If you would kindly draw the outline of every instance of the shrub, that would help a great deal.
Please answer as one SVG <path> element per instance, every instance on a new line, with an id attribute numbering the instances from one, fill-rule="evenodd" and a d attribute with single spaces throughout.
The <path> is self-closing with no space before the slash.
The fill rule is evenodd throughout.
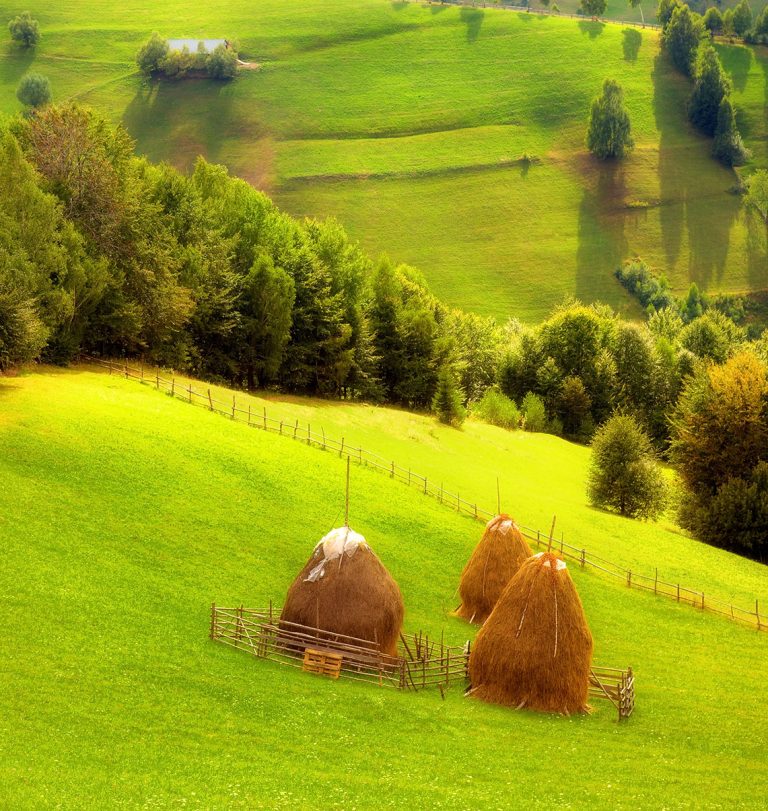
<path id="1" fill-rule="evenodd" d="M 723 28 L 723 20 L 722 15 L 716 6 L 712 6 L 704 13 L 703 21 L 705 28 L 712 33 L 719 33 Z"/>
<path id="2" fill-rule="evenodd" d="M 547 428 L 547 418 L 545 406 L 542 398 L 532 392 L 528 392 L 523 399 L 521 406 L 521 410 L 523 417 L 523 426 L 526 431 L 535 432 L 544 432 Z"/>
<path id="3" fill-rule="evenodd" d="M 664 276 L 657 277 L 641 259 L 628 260 L 614 272 L 620 282 L 632 295 L 636 297 L 645 309 L 651 309 L 655 311 L 677 306 L 676 300 L 669 287 L 668 282 Z"/>
<path id="4" fill-rule="evenodd" d="M 150 38 L 142 47 L 137 54 L 136 60 L 139 68 L 144 74 L 150 74 L 158 71 L 161 64 L 169 54 L 169 46 L 167 41 L 155 31 Z"/>
<path id="5" fill-rule="evenodd" d="M 610 418 L 596 433 L 592 442 L 592 455 L 588 481 L 588 497 L 594 506 L 611 510 L 632 518 L 654 518 L 663 512 L 667 501 L 667 488 L 655 458 L 650 440 L 631 415 L 617 414 Z"/>
<path id="6" fill-rule="evenodd" d="M 40 40 L 39 27 L 37 20 L 32 19 L 30 12 L 26 11 L 9 21 L 8 26 L 12 40 L 22 43 L 23 47 L 32 47 Z"/>
<path id="7" fill-rule="evenodd" d="M 485 422 L 510 430 L 518 428 L 520 421 L 520 412 L 513 400 L 506 396 L 496 387 L 488 388 L 474 410 L 477 416 Z"/>
<path id="8" fill-rule="evenodd" d="M 45 76 L 35 73 L 29 73 L 23 77 L 17 89 L 16 96 L 20 102 L 30 107 L 35 108 L 43 107 L 51 101 L 51 90 L 49 80 Z"/>
<path id="9" fill-rule="evenodd" d="M 466 412 L 462 403 L 462 396 L 455 381 L 453 373 L 448 367 L 443 367 L 438 376 L 437 389 L 432 404 L 432 408 L 441 422 L 455 426 L 461 425 L 466 417 Z"/>
<path id="10" fill-rule="evenodd" d="M 237 73 L 237 54 L 231 49 L 226 48 L 224 45 L 219 45 L 207 59 L 207 66 L 208 75 L 214 79 L 225 80 L 234 78 Z"/>

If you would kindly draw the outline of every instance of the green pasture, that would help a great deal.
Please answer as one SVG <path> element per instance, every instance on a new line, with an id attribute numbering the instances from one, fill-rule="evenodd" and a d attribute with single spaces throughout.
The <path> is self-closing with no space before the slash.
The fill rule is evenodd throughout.
<path id="1" fill-rule="evenodd" d="M 510 315 L 537 321 L 567 295 L 606 301 L 631 316 L 639 312 L 612 275 L 620 261 L 639 254 L 681 293 L 695 280 L 703 289 L 743 292 L 768 288 L 768 250 L 764 228 L 746 213 L 734 190 L 738 177 L 709 157 L 710 142 L 690 131 L 684 110 L 691 87 L 660 54 L 656 30 L 498 10 L 363 0 L 265 0 L 255 7 L 238 1 L 191 8 L 174 0 L 116 5 L 97 0 L 74 0 L 70 3 L 31 9 L 41 22 L 43 39 L 33 54 L 25 54 L 4 41 L 0 47 L 0 111 L 16 112 L 15 87 L 26 69 L 48 74 L 57 99 L 76 98 L 124 123 L 144 154 L 188 170 L 199 153 L 226 166 L 265 190 L 292 214 L 338 218 L 373 255 L 383 252 L 422 269 L 435 292 L 451 304 L 505 319 Z M 225 85 L 205 80 L 150 82 L 137 75 L 132 57 L 153 29 L 170 36 L 228 36 L 240 40 L 242 55 L 262 65 Z M 768 165 L 766 106 L 768 60 L 764 50 L 719 44 L 722 59 L 732 78 L 739 121 L 757 167 Z M 638 148 L 620 165 L 598 164 L 584 150 L 585 123 L 590 101 L 608 75 L 624 86 Z M 0 19 L 13 11 L 0 3 Z"/>
<path id="2" fill-rule="evenodd" d="M 461 692 L 404 694 L 373 686 L 328 681 L 252 658 L 207 640 L 209 604 L 278 602 L 320 536 L 338 520 L 343 502 L 343 464 L 337 457 L 220 418 L 128 381 L 84 370 L 27 375 L 0 381 L 0 533 L 4 541 L 0 583 L 5 628 L 0 645 L 0 806 L 11 808 L 416 808 L 757 808 L 764 802 L 768 724 L 763 705 L 768 637 L 571 567 L 595 638 L 597 662 L 636 668 L 637 713 L 620 726 L 610 705 L 596 703 L 591 717 L 548 717 L 487 706 L 463 697 Z M 450 616 L 459 573 L 482 527 L 369 470 L 354 468 L 352 522 L 363 532 L 402 586 L 407 608 L 406 625 L 461 642 L 475 631 Z M 527 477 L 570 519 L 550 469 L 532 464 Z M 560 467 L 577 456 L 557 440 L 525 436 Z M 754 565 L 722 553 L 716 565 L 736 581 Z M 486 443 L 482 476 L 509 454 Z M 705 550 L 680 539 L 691 564 L 706 565 Z M 379 430 L 383 418 L 370 417 L 370 430 Z M 637 538 L 654 544 L 663 531 Z M 671 544 L 659 547 L 659 556 L 671 555 Z M 605 531 L 595 523 L 589 540 Z"/>

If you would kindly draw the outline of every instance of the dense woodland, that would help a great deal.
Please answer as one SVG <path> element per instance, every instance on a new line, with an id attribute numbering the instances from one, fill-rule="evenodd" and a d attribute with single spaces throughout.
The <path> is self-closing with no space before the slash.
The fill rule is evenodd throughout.
<path id="1" fill-rule="evenodd" d="M 614 412 L 632 413 L 660 451 L 685 464 L 687 420 L 698 414 L 716 363 L 720 382 L 738 400 L 745 361 L 727 365 L 734 358 L 750 358 L 750 373 L 765 381 L 768 344 L 762 339 L 751 341 L 739 321 L 745 313 L 732 299 L 709 302 L 694 290 L 681 302 L 638 261 L 619 272 L 622 281 L 647 305 L 650 316 L 645 324 L 623 321 L 606 306 L 566 302 L 543 323 L 532 327 L 513 320 L 503 324 L 446 307 L 431 294 L 417 269 L 366 256 L 336 221 L 297 220 L 278 210 L 265 195 L 200 158 L 190 178 L 136 156 L 129 136 L 85 108 L 69 105 L 48 108 L 10 123 L 0 137 L 0 370 L 33 359 L 64 364 L 83 352 L 136 357 L 249 388 L 275 386 L 283 390 L 428 408 L 438 390 L 455 384 L 465 404 L 499 424 L 548 431 L 584 441 Z M 683 513 L 687 525 L 706 537 L 705 507 L 736 474 L 743 485 L 737 497 L 754 501 L 768 525 L 768 487 L 762 461 L 768 454 L 768 441 L 764 453 L 759 442 L 704 484 L 694 475 L 687 478 L 692 494 Z M 722 442 L 732 419 L 751 419 L 768 438 L 767 396 L 722 414 L 713 441 Z M 736 545 L 749 551 L 755 540 L 749 531 Z"/>

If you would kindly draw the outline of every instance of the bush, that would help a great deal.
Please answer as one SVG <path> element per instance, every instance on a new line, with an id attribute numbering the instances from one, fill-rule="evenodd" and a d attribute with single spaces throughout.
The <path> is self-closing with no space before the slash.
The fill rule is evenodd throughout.
<path id="1" fill-rule="evenodd" d="M 657 277 L 641 259 L 628 260 L 614 272 L 620 282 L 632 295 L 636 297 L 646 310 L 650 309 L 655 311 L 678 306 L 667 280 L 664 276 Z"/>
<path id="2" fill-rule="evenodd" d="M 219 45 L 208 58 L 206 67 L 209 76 L 214 79 L 225 80 L 231 79 L 235 77 L 237 73 L 237 63 L 238 59 L 236 51 L 227 48 L 223 45 Z"/>
<path id="3" fill-rule="evenodd" d="M 148 41 L 142 47 L 137 54 L 136 60 L 139 68 L 142 72 L 148 75 L 159 70 L 161 64 L 169 54 L 169 46 L 167 41 L 156 32 L 154 32 Z"/>
<path id="4" fill-rule="evenodd" d="M 12 40 L 22 43 L 23 47 L 32 47 L 40 40 L 39 27 L 37 20 L 32 19 L 30 12 L 26 11 L 9 21 L 8 26 Z"/>
<path id="5" fill-rule="evenodd" d="M 37 315 L 31 301 L 25 298 L 15 285 L 5 283 L 0 285 L 0 373 L 11 367 L 34 360 L 39 354 L 48 339 L 48 332 Z"/>
<path id="6" fill-rule="evenodd" d="M 475 414 L 484 422 L 510 430 L 516 429 L 520 422 L 520 412 L 514 402 L 497 388 L 493 387 L 486 390 L 482 398 L 475 408 Z"/>
<path id="7" fill-rule="evenodd" d="M 619 414 L 610 418 L 596 433 L 592 442 L 592 455 L 588 481 L 588 497 L 594 506 L 611 510 L 632 518 L 654 518 L 663 512 L 667 501 L 667 488 L 655 458 L 650 440 L 632 416 Z"/>
<path id="8" fill-rule="evenodd" d="M 712 33 L 719 33 L 723 28 L 723 20 L 722 15 L 716 6 L 712 6 L 704 13 L 703 21 L 705 28 Z"/>
<path id="9" fill-rule="evenodd" d="M 547 430 L 548 423 L 545 406 L 542 398 L 532 392 L 528 392 L 523 399 L 521 406 L 523 428 L 527 431 L 534 432 L 543 432 Z"/>
<path id="10" fill-rule="evenodd" d="M 456 385 L 453 373 L 448 367 L 444 367 L 438 376 L 437 389 L 432 404 L 432 408 L 441 422 L 458 427 L 463 423 L 466 417 L 466 411 L 463 406 L 461 393 Z"/>
<path id="11" fill-rule="evenodd" d="M 21 103 L 33 108 L 37 108 L 47 105 L 51 100 L 51 90 L 49 81 L 46 77 L 36 73 L 29 73 L 23 77 L 17 89 L 16 96 Z"/>

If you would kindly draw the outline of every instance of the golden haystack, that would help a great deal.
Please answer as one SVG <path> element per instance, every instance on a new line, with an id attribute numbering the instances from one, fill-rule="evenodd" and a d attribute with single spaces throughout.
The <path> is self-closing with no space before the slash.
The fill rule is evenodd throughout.
<path id="1" fill-rule="evenodd" d="M 281 616 L 281 620 L 378 643 L 382 652 L 392 656 L 397 656 L 397 644 L 403 623 L 404 605 L 401 593 L 397 584 L 362 536 L 346 527 L 333 530 L 319 542 L 306 564 L 289 589 Z"/>
<path id="2" fill-rule="evenodd" d="M 460 617 L 481 624 L 487 619 L 504 589 L 526 559 L 531 556 L 531 550 L 513 520 L 507 514 L 500 514 L 489 522 L 480 541 L 474 550 L 462 573 L 459 588 L 462 603 L 455 613 Z"/>
<path id="3" fill-rule="evenodd" d="M 586 711 L 593 644 L 580 599 L 564 562 L 552 553 L 539 553 L 526 561 L 506 587 L 490 616 L 479 632 L 470 656 L 469 669 L 472 695 L 489 702 L 515 707 L 567 714 Z"/>

